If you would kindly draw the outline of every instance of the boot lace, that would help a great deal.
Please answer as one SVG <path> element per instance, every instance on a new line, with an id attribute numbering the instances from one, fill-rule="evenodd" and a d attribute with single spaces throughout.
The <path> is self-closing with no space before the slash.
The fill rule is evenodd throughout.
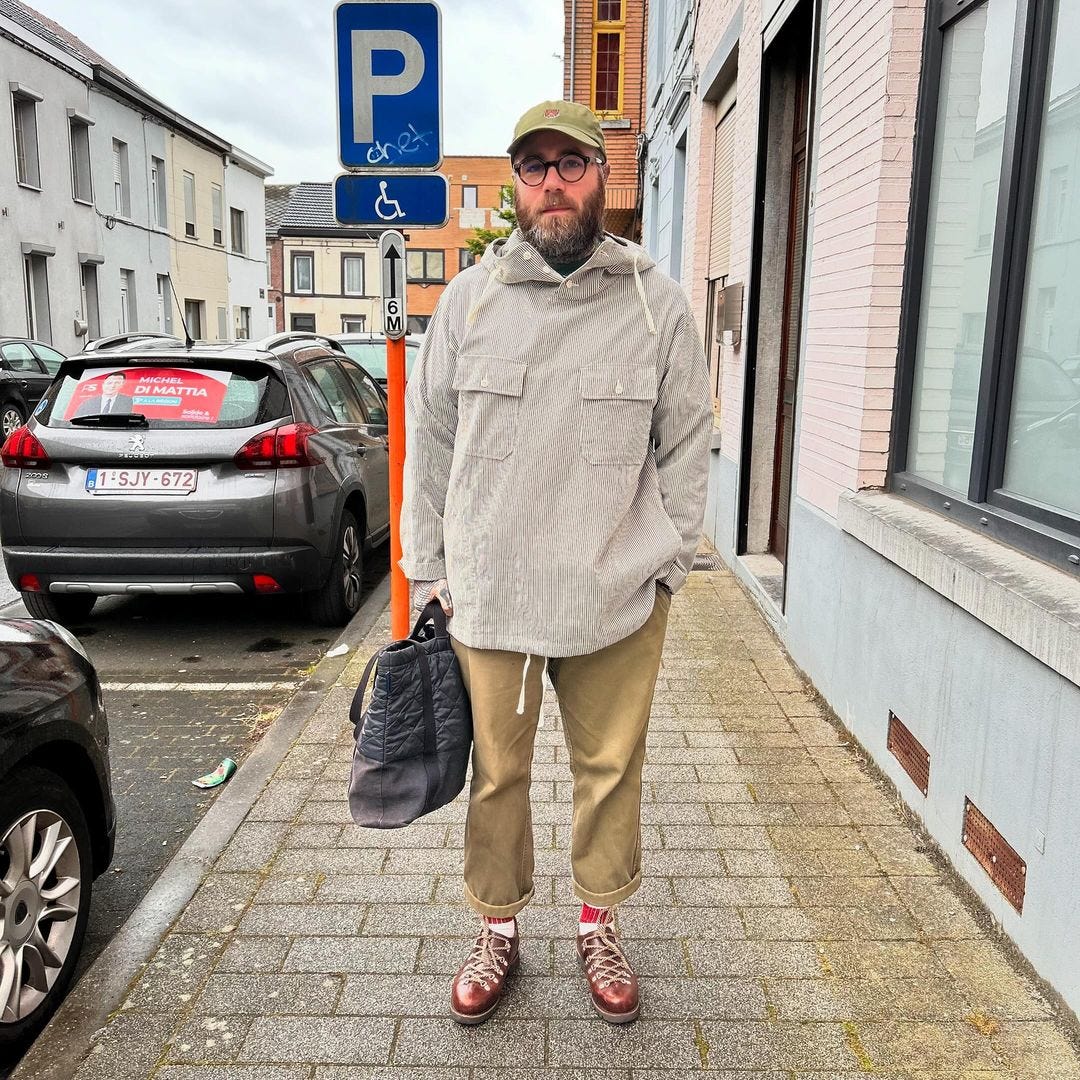
<path id="1" fill-rule="evenodd" d="M 511 948 L 510 940 L 484 925 L 474 945 L 473 950 L 458 976 L 463 984 L 475 983 L 481 985 L 486 992 L 491 989 L 490 983 L 497 981 L 505 975 L 508 967 Z"/>
<path id="2" fill-rule="evenodd" d="M 583 943 L 587 975 L 603 989 L 607 989 L 614 983 L 630 984 L 633 974 L 633 970 L 618 941 L 614 927 L 611 923 L 604 923 L 586 937 Z"/>

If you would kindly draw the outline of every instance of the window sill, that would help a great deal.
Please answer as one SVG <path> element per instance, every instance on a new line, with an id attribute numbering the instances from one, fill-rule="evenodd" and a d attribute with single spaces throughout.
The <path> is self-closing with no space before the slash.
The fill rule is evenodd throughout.
<path id="1" fill-rule="evenodd" d="M 26 182 L 21 181 L 17 181 L 17 186 L 24 189 L 34 191 L 41 194 L 42 188 Z"/>
<path id="2" fill-rule="evenodd" d="M 89 207 L 93 206 L 92 200 L 78 198 L 73 196 L 72 202 L 78 205 Z"/>
<path id="3" fill-rule="evenodd" d="M 839 504 L 838 525 L 842 530 L 905 571 L 1076 685 L 1080 685 L 1080 579 L 962 526 L 901 497 L 880 491 L 866 491 L 843 496 Z"/>

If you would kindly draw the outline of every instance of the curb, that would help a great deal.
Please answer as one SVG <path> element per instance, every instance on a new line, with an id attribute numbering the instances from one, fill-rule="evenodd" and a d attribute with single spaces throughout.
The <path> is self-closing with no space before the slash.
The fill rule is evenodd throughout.
<path id="1" fill-rule="evenodd" d="M 92 1038 L 122 1001 L 133 980 L 159 946 L 245 818 L 293 744 L 336 683 L 357 646 L 370 631 L 389 602 L 390 582 L 389 573 L 376 587 L 329 650 L 347 643 L 350 652 L 334 658 L 324 657 L 282 711 L 119 930 L 75 986 L 12 1073 L 10 1080 L 71 1080 L 90 1051 Z"/>

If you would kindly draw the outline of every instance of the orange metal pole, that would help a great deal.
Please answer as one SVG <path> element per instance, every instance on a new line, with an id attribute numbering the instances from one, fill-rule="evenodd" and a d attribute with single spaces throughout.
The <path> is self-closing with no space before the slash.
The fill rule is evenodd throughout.
<path id="1" fill-rule="evenodd" d="M 391 544 L 391 634 L 394 639 L 401 639 L 408 636 L 410 629 L 409 583 L 399 565 L 402 554 L 400 520 L 403 498 L 403 473 L 406 447 L 405 440 L 404 394 L 405 388 L 405 344 L 403 339 L 391 340 L 387 339 L 387 363 L 389 426 L 389 469 Z"/>

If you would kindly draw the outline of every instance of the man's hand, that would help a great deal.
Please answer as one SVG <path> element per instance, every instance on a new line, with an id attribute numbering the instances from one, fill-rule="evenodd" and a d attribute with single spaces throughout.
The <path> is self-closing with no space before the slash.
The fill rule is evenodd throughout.
<path id="1" fill-rule="evenodd" d="M 435 581 L 416 581 L 411 583 L 411 600 L 413 609 L 419 614 L 431 599 L 438 599 L 441 607 L 448 618 L 453 615 L 453 606 L 446 578 Z"/>

